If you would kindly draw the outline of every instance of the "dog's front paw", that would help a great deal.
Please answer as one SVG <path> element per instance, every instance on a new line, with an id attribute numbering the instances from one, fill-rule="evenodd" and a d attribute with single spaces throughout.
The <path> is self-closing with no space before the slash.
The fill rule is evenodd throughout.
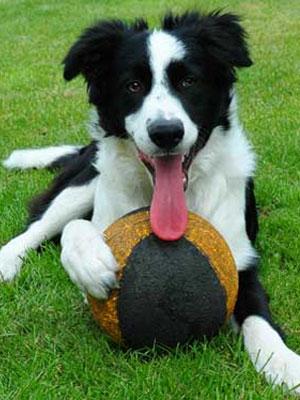
<path id="1" fill-rule="evenodd" d="M 300 356 L 289 349 L 284 343 L 276 331 L 270 326 L 268 322 L 261 318 L 256 316 L 252 316 L 247 318 L 243 324 L 242 330 L 243 330 L 245 344 L 251 359 L 257 371 L 264 374 L 267 380 L 272 384 L 279 385 L 283 385 L 296 394 L 300 395 Z"/>
<path id="2" fill-rule="evenodd" d="M 300 395 L 300 356 L 295 353 L 286 347 L 286 350 L 280 353 L 273 353 L 264 364 L 262 359 L 259 363 L 259 360 L 258 363 L 260 368 L 264 373 L 267 379 L 271 383 L 277 384 L 279 385 L 283 384 L 289 389 Z"/>
<path id="3" fill-rule="evenodd" d="M 88 293 L 99 299 L 103 299 L 107 298 L 109 290 L 118 286 L 115 273 L 118 269 L 116 261 L 110 249 L 104 241 L 100 233 L 90 222 L 83 220 L 77 220 L 69 223 L 64 230 L 61 241 L 62 245 L 62 249 L 61 260 L 64 267 L 71 279 L 84 293 Z"/>
<path id="4" fill-rule="evenodd" d="M 0 281 L 11 281 L 16 275 L 20 271 L 23 261 L 24 254 L 25 252 L 20 249 L 15 238 L 0 249 Z"/>

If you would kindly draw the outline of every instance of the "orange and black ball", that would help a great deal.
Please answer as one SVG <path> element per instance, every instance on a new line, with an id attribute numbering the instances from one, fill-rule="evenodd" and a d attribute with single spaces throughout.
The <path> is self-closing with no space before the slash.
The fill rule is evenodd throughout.
<path id="1" fill-rule="evenodd" d="M 190 212 L 187 230 L 184 237 L 176 241 L 165 242 L 160 240 L 152 233 L 149 218 L 149 211 L 139 210 L 118 220 L 105 231 L 106 241 L 111 248 L 120 268 L 118 274 L 121 288 L 113 290 L 107 301 L 100 301 L 88 296 L 95 319 L 99 322 L 104 331 L 116 342 L 132 348 L 151 346 L 155 343 L 170 347 L 186 343 L 192 339 L 210 338 L 218 333 L 219 329 L 232 314 L 236 301 L 238 286 L 238 277 L 233 258 L 228 246 L 220 234 L 204 219 Z"/>

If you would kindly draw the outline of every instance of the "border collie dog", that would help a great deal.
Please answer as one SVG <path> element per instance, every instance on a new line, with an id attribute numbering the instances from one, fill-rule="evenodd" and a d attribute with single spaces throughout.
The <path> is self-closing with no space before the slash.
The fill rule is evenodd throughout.
<path id="1" fill-rule="evenodd" d="M 257 277 L 258 256 L 254 248 L 258 228 L 253 179 L 255 156 L 238 119 L 235 89 L 236 69 L 252 65 L 245 39 L 245 33 L 237 16 L 216 12 L 209 14 L 187 13 L 181 16 L 166 15 L 159 30 L 149 30 L 145 20 L 139 20 L 130 25 L 117 20 L 99 22 L 85 31 L 70 49 L 64 60 L 64 78 L 69 81 L 81 74 L 87 82 L 89 101 L 95 106 L 90 125 L 92 140 L 88 146 L 64 146 L 41 149 L 16 150 L 3 162 L 7 168 L 56 167 L 62 170 L 48 190 L 32 202 L 28 229 L 2 247 L 0 254 L 0 276 L 2 281 L 9 281 L 18 273 L 28 250 L 38 248 L 42 242 L 61 234 L 62 262 L 71 279 L 84 293 L 88 292 L 100 299 L 105 298 L 109 290 L 117 285 L 115 275 L 117 268 L 116 262 L 102 234 L 106 227 L 125 214 L 142 207 L 149 206 L 152 228 L 156 235 L 165 240 L 176 240 L 184 233 L 188 209 L 204 217 L 223 235 L 233 254 L 239 273 L 239 292 L 233 320 L 243 336 L 245 347 L 257 371 L 262 372 L 271 383 L 282 384 L 300 395 L 300 357 L 285 345 L 280 329 L 275 325 L 270 314 L 267 296 Z"/>

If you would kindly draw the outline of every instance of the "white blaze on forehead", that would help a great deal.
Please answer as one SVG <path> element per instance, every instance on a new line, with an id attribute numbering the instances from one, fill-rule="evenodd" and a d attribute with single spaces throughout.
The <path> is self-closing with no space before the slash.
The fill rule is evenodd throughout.
<path id="1" fill-rule="evenodd" d="M 165 32 L 161 31 L 155 31 L 149 36 L 148 43 L 148 49 L 150 60 L 150 65 L 152 70 L 154 83 L 158 83 L 164 80 L 165 74 L 166 69 L 171 62 L 177 60 L 181 60 L 185 55 L 185 49 L 183 43 L 173 36 Z"/>
<path id="2" fill-rule="evenodd" d="M 127 132 L 133 137 L 136 144 L 139 149 L 146 154 L 151 155 L 157 154 L 161 151 L 152 141 L 149 136 L 148 129 L 149 124 L 158 119 L 165 119 L 169 120 L 173 118 L 179 119 L 182 123 L 184 127 L 184 136 L 180 143 L 176 148 L 177 152 L 182 154 L 187 153 L 196 140 L 198 133 L 198 129 L 195 123 L 191 119 L 181 103 L 180 98 L 171 90 L 171 86 L 166 73 L 167 69 L 171 62 L 181 60 L 185 57 L 186 51 L 183 43 L 178 39 L 170 34 L 163 31 L 153 31 L 148 38 L 147 45 L 150 66 L 152 74 L 152 86 L 150 91 L 144 98 L 143 102 L 138 110 L 125 118 L 125 124 Z"/>

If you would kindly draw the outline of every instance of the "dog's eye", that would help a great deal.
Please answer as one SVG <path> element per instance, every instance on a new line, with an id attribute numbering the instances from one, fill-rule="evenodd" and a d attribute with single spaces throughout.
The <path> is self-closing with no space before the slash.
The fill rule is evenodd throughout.
<path id="1" fill-rule="evenodd" d="M 127 84 L 127 90 L 131 93 L 138 93 L 142 91 L 143 87 L 142 83 L 136 80 L 134 81 L 132 81 Z"/>
<path id="2" fill-rule="evenodd" d="M 188 88 L 192 86 L 195 82 L 195 78 L 191 76 L 188 76 L 186 77 L 179 82 L 179 86 L 182 88 Z"/>

